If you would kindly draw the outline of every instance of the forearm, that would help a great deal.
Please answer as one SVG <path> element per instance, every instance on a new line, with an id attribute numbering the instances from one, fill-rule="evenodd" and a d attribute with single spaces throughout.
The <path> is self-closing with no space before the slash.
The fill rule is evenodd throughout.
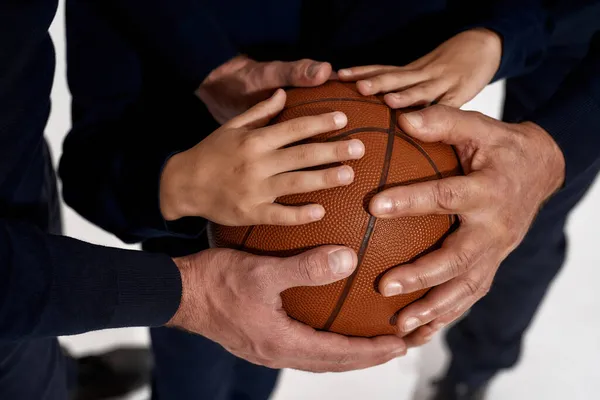
<path id="1" fill-rule="evenodd" d="M 182 288 L 180 273 L 174 262 L 168 256 L 91 245 L 74 239 L 46 234 L 28 224 L 7 220 L 0 220 L 0 341 L 11 341 L 29 338 L 76 334 L 93 330 L 133 326 L 161 326 L 171 318 L 179 306 Z"/>

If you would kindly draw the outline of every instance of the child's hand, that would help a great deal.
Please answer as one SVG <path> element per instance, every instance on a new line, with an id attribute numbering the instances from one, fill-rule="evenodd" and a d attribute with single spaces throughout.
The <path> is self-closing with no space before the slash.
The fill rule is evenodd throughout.
<path id="1" fill-rule="evenodd" d="M 364 144 L 358 139 L 325 143 L 314 143 L 285 147 L 301 140 L 326 132 L 337 130 L 347 125 L 347 117 L 340 112 L 298 118 L 270 126 L 265 125 L 284 108 L 286 97 L 285 92 L 279 89 L 271 98 L 260 103 L 228 122 L 194 147 L 170 158 L 165 167 L 161 178 L 160 193 L 161 212 L 166 220 L 174 220 L 186 216 L 200 216 L 223 225 L 254 225 L 258 224 L 291 225 L 305 224 L 323 218 L 325 211 L 321 205 L 286 206 L 274 203 L 275 199 L 285 195 L 308 192 L 350 184 L 354 177 L 352 168 L 346 165 L 307 171 L 297 171 L 312 167 L 330 164 L 363 157 Z"/>
<path id="2" fill-rule="evenodd" d="M 386 103 L 393 108 L 399 108 L 436 103 L 452 106 L 458 108 L 476 96 L 493 78 L 499 67 L 502 54 L 502 45 L 500 37 L 495 33 L 487 29 L 476 28 L 463 32 L 449 39 L 427 55 L 403 67 L 374 65 L 350 68 L 338 71 L 338 78 L 343 81 L 357 81 L 357 88 L 362 95 L 369 95 L 387 93 L 384 97 Z"/>

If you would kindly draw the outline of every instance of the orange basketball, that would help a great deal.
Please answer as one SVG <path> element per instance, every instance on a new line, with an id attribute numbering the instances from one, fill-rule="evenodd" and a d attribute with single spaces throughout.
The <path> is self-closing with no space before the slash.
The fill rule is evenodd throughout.
<path id="1" fill-rule="evenodd" d="M 272 226 L 230 227 L 210 223 L 209 236 L 212 246 L 234 248 L 257 254 L 287 256 L 324 244 L 344 245 L 353 248 L 358 255 L 358 266 L 352 276 L 325 286 L 292 288 L 282 293 L 284 309 L 290 316 L 315 328 L 353 336 L 371 337 L 395 332 L 394 319 L 399 310 L 424 295 L 425 291 L 385 298 L 377 290 L 378 279 L 391 268 L 405 264 L 438 247 L 444 238 L 454 227 L 456 220 L 454 216 L 434 215 L 393 219 L 377 219 L 368 213 L 367 208 L 370 198 L 384 188 L 461 174 L 460 164 L 452 147 L 441 143 L 424 143 L 408 136 L 399 129 L 396 122 L 399 111 L 390 109 L 380 97 L 359 95 L 354 85 L 332 81 L 315 88 L 295 88 L 288 91 L 286 107 L 272 122 L 276 123 L 299 117 L 341 110 L 348 116 L 348 124 L 344 129 L 313 137 L 311 141 L 333 141 L 354 138 L 363 141 L 366 151 L 362 159 L 344 162 L 352 167 L 355 173 L 354 182 L 347 186 L 278 198 L 276 202 L 289 205 L 313 203 L 321 204 L 326 210 L 325 216 L 321 221 L 299 226 Z"/>

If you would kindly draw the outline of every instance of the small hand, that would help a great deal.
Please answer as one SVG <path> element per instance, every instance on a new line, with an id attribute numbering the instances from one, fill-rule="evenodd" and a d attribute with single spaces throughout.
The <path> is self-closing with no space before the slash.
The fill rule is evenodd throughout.
<path id="1" fill-rule="evenodd" d="M 326 82 L 332 75 L 332 68 L 330 64 L 307 59 L 291 62 L 274 61 L 270 62 L 258 62 L 244 56 L 238 56 L 217 68 L 208 76 L 197 90 L 196 94 L 205 104 L 215 119 L 222 124 L 252 107 L 257 103 L 270 97 L 276 89 L 286 87 L 296 87 L 317 86 Z"/>
<path id="2" fill-rule="evenodd" d="M 391 108 L 400 108 L 435 103 L 452 106 L 458 108 L 476 96 L 493 78 L 499 67 L 502 54 L 502 46 L 500 37 L 490 30 L 477 28 L 463 32 L 449 39 L 427 55 L 403 67 L 375 65 L 356 67 L 338 71 L 338 78 L 343 81 L 357 81 L 357 88 L 362 95 L 385 93 L 384 100 Z"/>
<path id="3" fill-rule="evenodd" d="M 351 249 L 337 246 L 323 246 L 289 258 L 261 257 L 229 249 L 213 249 L 175 260 L 181 271 L 183 286 L 183 294 L 179 309 L 167 325 L 184 329 L 204 336 L 220 344 L 228 351 L 253 363 L 273 368 L 291 368 L 316 372 L 335 372 L 361 369 L 381 364 L 406 353 L 406 347 L 402 339 L 394 335 L 382 336 L 370 339 L 348 337 L 328 332 L 321 332 L 290 318 L 282 307 L 281 292 L 291 287 L 325 285 L 347 277 L 356 269 L 357 256 Z"/>
<path id="4" fill-rule="evenodd" d="M 294 143 L 318 134 L 343 128 L 348 122 L 345 114 L 338 112 L 302 117 L 270 126 L 264 126 L 283 109 L 286 99 L 285 92 L 280 89 L 272 97 L 229 121 L 190 150 L 174 155 L 165 165 L 160 184 L 160 201 L 162 214 L 166 220 L 175 220 L 185 216 L 200 216 L 222 225 L 241 226 L 262 224 L 281 225 L 295 225 L 309 223 L 323 218 L 325 211 L 321 205 L 285 206 L 273 202 L 280 196 L 320 190 L 350 184 L 355 177 L 351 167 L 346 165 L 314 170 L 302 170 L 312 167 L 361 158 L 365 151 L 363 143 L 356 139 L 325 143 L 313 143 L 289 146 Z"/>
<path id="5" fill-rule="evenodd" d="M 403 335 L 413 332 L 420 337 L 407 336 L 408 344 L 418 343 L 435 331 L 458 318 L 488 291 L 499 265 L 522 240 L 540 207 L 561 186 L 565 172 L 565 163 L 562 153 L 548 133 L 533 123 L 510 124 L 498 121 L 475 112 L 467 112 L 445 106 L 435 105 L 420 111 L 400 115 L 398 123 L 406 133 L 426 142 L 442 141 L 455 147 L 466 175 L 390 188 L 374 196 L 370 204 L 371 213 L 380 219 L 435 214 L 458 214 L 460 227 L 446 239 L 441 248 L 424 256 L 409 264 L 391 270 L 382 277 L 378 288 L 385 297 L 427 288 L 432 288 L 425 297 L 400 310 L 397 320 L 399 332 Z"/>

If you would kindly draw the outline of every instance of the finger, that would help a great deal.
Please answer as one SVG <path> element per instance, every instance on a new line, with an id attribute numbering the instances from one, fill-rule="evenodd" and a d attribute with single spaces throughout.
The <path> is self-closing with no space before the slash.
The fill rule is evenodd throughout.
<path id="1" fill-rule="evenodd" d="M 463 96 L 457 91 L 451 90 L 447 92 L 442 96 L 441 96 L 437 103 L 438 104 L 456 108 L 460 108 L 471 99 Z"/>
<path id="2" fill-rule="evenodd" d="M 421 140 L 427 142 L 436 142 L 440 141 L 448 144 L 455 145 L 469 143 L 476 146 L 481 143 L 489 141 L 493 136 L 493 129 L 502 123 L 480 113 L 471 111 L 466 111 L 442 105 L 437 104 L 418 111 L 413 111 L 409 113 L 402 113 L 398 118 L 398 124 L 400 128 L 408 134 Z"/>
<path id="3" fill-rule="evenodd" d="M 357 88 L 362 95 L 370 95 L 380 93 L 386 93 L 392 91 L 400 90 L 424 81 L 428 78 L 427 74 L 421 70 L 407 70 L 400 72 L 393 72 L 379 75 L 363 80 L 359 80 L 357 83 Z"/>
<path id="4" fill-rule="evenodd" d="M 400 70 L 402 68 L 394 66 L 374 65 L 369 65 L 367 66 L 363 66 L 341 69 L 338 72 L 338 76 L 340 80 L 345 81 L 353 81 L 370 78 L 378 75 L 392 72 Z"/>
<path id="5" fill-rule="evenodd" d="M 294 194 L 312 192 L 345 185 L 352 183 L 354 179 L 354 173 L 351 167 L 347 166 L 340 166 L 342 167 L 331 168 L 323 170 L 311 171 L 292 172 L 278 175 L 274 177 L 270 178 L 270 185 L 273 195 L 277 197 Z"/>
<path id="6" fill-rule="evenodd" d="M 260 102 L 243 113 L 233 118 L 223 125 L 225 127 L 234 129 L 238 129 L 244 127 L 249 129 L 253 129 L 265 126 L 273 118 L 283 110 L 286 100 L 286 94 L 283 90 L 279 89 L 268 99 Z"/>
<path id="7" fill-rule="evenodd" d="M 439 285 L 468 272 L 476 265 L 492 246 L 492 241 L 485 231 L 477 228 L 461 227 L 445 240 L 441 248 L 418 258 L 412 263 L 396 267 L 385 273 L 380 280 L 379 285 L 380 293 L 385 297 L 414 292 Z"/>
<path id="8" fill-rule="evenodd" d="M 251 79 L 254 86 L 261 90 L 285 87 L 304 87 L 317 86 L 326 82 L 332 74 L 332 68 L 330 63 L 306 59 L 290 62 L 282 62 L 280 61 L 261 63 L 259 67 L 251 73 Z"/>
<path id="9" fill-rule="evenodd" d="M 341 112 L 333 112 L 312 116 L 299 117 L 253 131 L 251 134 L 258 142 L 262 143 L 272 149 L 276 149 L 295 142 L 320 134 L 337 130 L 345 127 L 348 121 L 346 115 Z"/>
<path id="10" fill-rule="evenodd" d="M 295 146 L 278 151 L 268 162 L 270 171 L 274 174 L 323 165 L 361 158 L 365 152 L 364 144 L 358 139 L 321 143 L 314 143 Z"/>
<path id="11" fill-rule="evenodd" d="M 336 372 L 365 368 L 381 364 L 393 358 L 406 354 L 406 345 L 402 339 L 394 335 L 387 335 L 370 338 L 349 337 L 329 332 L 317 331 L 294 320 L 292 335 L 288 341 L 291 345 L 286 349 L 288 355 L 304 360 L 316 361 L 328 370 Z"/>
<path id="12" fill-rule="evenodd" d="M 289 288 L 301 286 L 320 286 L 335 282 L 351 275 L 354 271 L 357 265 L 357 255 L 352 249 L 345 247 L 328 245 L 309 250 L 292 257 L 276 259 L 277 261 L 267 267 L 265 279 L 273 284 L 269 286 L 272 294 L 276 295 Z"/>
<path id="13" fill-rule="evenodd" d="M 397 317 L 397 325 L 398 331 L 402 334 L 407 334 L 415 330 L 421 326 L 425 325 L 455 309 L 459 305 L 465 304 L 468 300 L 472 302 L 476 301 L 485 295 L 489 289 L 485 274 L 485 267 L 483 264 L 480 268 L 474 269 L 467 274 L 436 287 L 429 291 L 426 296 L 413 303 L 401 310 Z"/>
<path id="14" fill-rule="evenodd" d="M 395 93 L 389 93 L 384 96 L 384 100 L 388 106 L 395 109 L 400 108 L 404 108 L 415 105 L 428 105 L 435 101 L 444 94 L 447 88 L 444 82 L 438 79 L 437 81 L 422 83 L 399 92 Z"/>
<path id="15" fill-rule="evenodd" d="M 433 337 L 437 331 L 435 330 L 429 324 L 419 327 L 419 328 L 403 337 L 404 340 L 408 348 L 412 348 L 419 347 L 423 345 L 428 343 Z"/>
<path id="16" fill-rule="evenodd" d="M 300 206 L 290 206 L 271 203 L 260 205 L 254 212 L 255 218 L 253 225 L 267 225 L 288 226 L 301 225 L 317 221 L 323 218 L 325 214 L 324 208 L 320 205 L 316 204 L 312 204 Z"/>
<path id="17" fill-rule="evenodd" d="M 460 214 L 477 209 L 481 206 L 486 204 L 491 191 L 487 190 L 487 181 L 484 176 L 477 171 L 467 176 L 454 176 L 445 178 L 389 188 L 373 196 L 369 205 L 369 210 L 373 216 L 381 218 L 396 218 L 408 216 L 417 216 L 437 214 Z"/>

